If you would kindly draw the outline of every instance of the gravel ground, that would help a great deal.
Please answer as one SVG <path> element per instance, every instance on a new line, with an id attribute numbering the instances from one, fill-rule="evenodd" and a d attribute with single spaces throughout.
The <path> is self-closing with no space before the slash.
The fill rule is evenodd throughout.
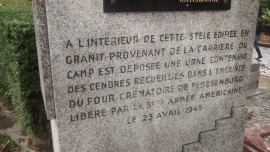
<path id="1" fill-rule="evenodd" d="M 270 92 L 269 92 L 256 96 L 250 97 L 247 101 L 248 114 L 247 121 L 247 127 L 254 127 L 256 126 L 270 124 Z"/>
<path id="2" fill-rule="evenodd" d="M 270 92 L 267 92 L 260 95 L 254 96 L 247 99 L 248 116 L 247 119 L 247 127 L 254 127 L 260 125 L 270 124 Z M 253 63 L 260 63 L 261 67 L 260 71 L 261 73 L 259 81 L 259 87 L 261 87 L 270 88 L 270 48 L 265 48 L 261 47 L 261 52 L 263 56 L 263 58 L 259 61 L 253 59 Z M 254 48 L 253 57 L 254 58 L 258 57 Z"/>

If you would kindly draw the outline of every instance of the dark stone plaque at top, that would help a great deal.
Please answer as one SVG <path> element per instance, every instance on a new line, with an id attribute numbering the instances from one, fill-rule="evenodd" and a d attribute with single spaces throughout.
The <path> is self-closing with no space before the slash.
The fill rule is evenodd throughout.
<path id="1" fill-rule="evenodd" d="M 188 11 L 193 10 L 191 11 L 202 10 L 229 10 L 231 6 L 231 0 L 104 0 L 104 12 L 128 12 L 149 11 Z"/>

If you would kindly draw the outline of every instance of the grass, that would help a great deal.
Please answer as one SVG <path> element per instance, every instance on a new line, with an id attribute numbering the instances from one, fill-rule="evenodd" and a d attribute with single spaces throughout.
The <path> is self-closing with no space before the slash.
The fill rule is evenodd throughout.
<path id="1" fill-rule="evenodd" d="M 0 3 L 5 5 L 0 7 L 0 79 L 0 97 L 5 106 L 9 106 L 16 115 L 17 120 L 20 122 L 22 129 L 29 137 L 33 137 L 35 135 L 45 136 L 47 132 L 47 122 L 44 110 L 45 110 L 44 106 L 42 102 L 39 80 L 35 38 L 33 20 L 32 5 L 26 0 L 0 0 Z"/>
<path id="2" fill-rule="evenodd" d="M 5 21 L 8 21 L 16 19 L 17 20 L 25 20 L 23 19 L 29 20 L 33 22 L 33 18 L 32 7 L 31 2 L 30 2 L 26 0 L 0 0 L 0 4 L 2 4 L 2 6 L 0 6 L 0 29 L 3 24 L 1 24 Z M 5 100 L 8 101 L 8 99 L 2 96 L 6 93 L 8 92 L 1 92 L 1 87 L 0 90 L 0 100 L 3 101 Z M 0 45 L 3 45 L 3 43 L 1 39 L 1 36 L 4 33 L 0 33 L 0 41 L 1 40 Z M 0 61 L 0 71 L 1 71 L 1 67 L 3 67 L 3 62 Z M 1 74 L 3 74 L 3 72 L 0 73 L 0 81 L 4 81 L 1 78 Z M 0 51 L 0 55 L 2 55 L 1 53 L 1 49 Z M 4 104 L 7 106 L 9 105 Z M 1 46 L 0 48 L 2 49 Z M 1 86 L 1 82 L 0 84 Z M 5 89 L 4 91 L 6 91 Z"/>
<path id="3" fill-rule="evenodd" d="M 0 0 L 0 4 L 4 4 L 6 6 L 1 6 L 0 9 L 0 23 L 3 20 L 11 20 L 15 18 L 18 19 L 29 18 L 33 18 L 32 11 L 32 6 L 30 1 L 24 0 Z"/>
<path id="4" fill-rule="evenodd" d="M 0 4 L 3 4 L 7 5 L 3 8 L 12 8 L 10 7 L 15 8 L 13 7 L 17 8 L 15 7 L 20 8 L 31 8 L 31 2 L 26 0 L 0 0 Z"/>

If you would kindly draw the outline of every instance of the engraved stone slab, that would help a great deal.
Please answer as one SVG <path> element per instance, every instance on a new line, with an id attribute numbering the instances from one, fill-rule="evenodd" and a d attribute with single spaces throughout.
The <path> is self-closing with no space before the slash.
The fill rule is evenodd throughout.
<path id="1" fill-rule="evenodd" d="M 244 101 L 246 97 L 247 77 L 250 68 L 258 5 L 258 1 L 250 0 L 235 0 L 231 2 L 231 9 L 223 11 L 169 12 L 103 13 L 103 2 L 99 0 L 46 0 L 46 11 L 49 46 L 49 55 L 52 82 L 46 81 L 47 86 L 53 85 L 53 97 L 55 112 L 55 119 L 51 120 L 55 152 L 92 152 L 117 151 L 121 152 L 132 151 L 160 152 L 169 151 L 194 151 L 213 152 L 220 151 L 237 152 L 242 150 L 245 115 Z M 46 57 L 39 54 L 41 59 Z"/>

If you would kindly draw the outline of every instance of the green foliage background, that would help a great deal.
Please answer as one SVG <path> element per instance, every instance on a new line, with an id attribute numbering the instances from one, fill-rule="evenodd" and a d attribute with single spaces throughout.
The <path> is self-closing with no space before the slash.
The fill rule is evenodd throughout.
<path id="1" fill-rule="evenodd" d="M 270 24 L 270 9 L 265 9 L 263 12 L 262 16 L 261 17 L 262 21 L 266 24 Z"/>
<path id="2" fill-rule="evenodd" d="M 46 119 L 44 105 L 42 101 L 39 78 L 36 46 L 32 12 L 31 5 L 29 5 L 27 1 L 5 0 L 6 1 L 0 0 L 0 3 L 5 4 L 5 7 L 0 8 L 0 32 L 1 30 L 0 39 L 0 93 L 1 101 L 8 107 L 14 111 L 21 125 L 22 129 L 28 136 L 33 137 L 34 135 L 41 136 L 46 136 L 47 130 L 47 121 Z"/>
<path id="3" fill-rule="evenodd" d="M 266 9 L 270 9 L 270 0 L 260 0 L 259 16 L 260 18 L 262 16 L 264 11 L 266 11 Z"/>

